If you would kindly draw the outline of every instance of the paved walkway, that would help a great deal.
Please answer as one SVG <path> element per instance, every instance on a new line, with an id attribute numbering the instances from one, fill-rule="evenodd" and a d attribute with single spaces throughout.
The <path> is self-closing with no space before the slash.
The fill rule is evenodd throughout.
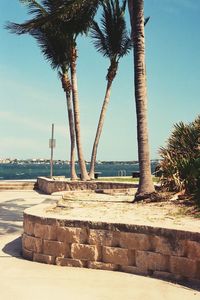
<path id="1" fill-rule="evenodd" d="M 0 283 L 0 299 L 3 300 L 36 300 L 66 299 L 79 300 L 139 300 L 173 300 L 177 299 L 186 300 L 200 299 L 200 292 L 177 285 L 159 280 L 117 272 L 102 271 L 76 268 L 59 267 L 30 262 L 22 259 L 20 255 L 21 247 L 20 236 L 22 232 L 23 210 L 27 207 L 40 203 L 47 198 L 56 198 L 56 196 L 49 196 L 38 193 L 34 191 L 0 191 L 0 272 L 1 276 Z"/>

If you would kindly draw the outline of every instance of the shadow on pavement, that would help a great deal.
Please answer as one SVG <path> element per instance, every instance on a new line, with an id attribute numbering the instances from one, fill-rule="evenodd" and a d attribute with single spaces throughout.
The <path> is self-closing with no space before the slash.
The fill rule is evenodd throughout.
<path id="1" fill-rule="evenodd" d="M 22 244 L 21 237 L 19 237 L 17 238 L 12 241 L 8 243 L 3 247 L 2 251 L 8 255 L 13 257 L 22 258 Z"/>
<path id="2" fill-rule="evenodd" d="M 11 233 L 15 233 L 16 232 L 21 231 L 22 227 L 23 217 L 23 212 L 26 208 L 30 206 L 25 204 L 25 200 L 23 199 L 13 199 L 15 200 L 4 201 L 6 202 L 0 204 L 0 235 Z"/>

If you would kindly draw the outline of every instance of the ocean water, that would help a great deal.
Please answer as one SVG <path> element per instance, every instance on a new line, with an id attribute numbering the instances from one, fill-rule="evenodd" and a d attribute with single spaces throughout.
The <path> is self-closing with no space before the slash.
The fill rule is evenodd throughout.
<path id="1" fill-rule="evenodd" d="M 40 176 L 50 176 L 50 164 L 39 164 L 33 163 L 35 164 L 25 163 L 11 163 L 9 164 L 0 164 L 0 180 L 12 180 L 35 179 Z M 119 163 L 115 162 L 110 163 L 101 163 L 96 165 L 95 172 L 100 172 L 100 176 L 104 177 L 119 176 L 131 176 L 133 171 L 139 171 L 139 167 L 138 163 L 131 163 L 121 162 Z M 61 164 L 54 164 L 53 169 L 53 176 L 62 176 L 69 177 L 70 173 L 69 164 L 59 163 Z M 156 163 L 154 160 L 151 164 L 152 174 L 155 169 Z M 81 172 L 80 171 L 77 165 L 77 173 Z M 87 165 L 87 169 L 89 169 L 89 165 Z"/>

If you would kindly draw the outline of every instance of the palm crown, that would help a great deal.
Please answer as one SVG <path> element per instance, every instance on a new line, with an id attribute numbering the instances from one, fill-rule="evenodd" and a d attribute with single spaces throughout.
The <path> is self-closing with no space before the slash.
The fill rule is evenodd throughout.
<path id="1" fill-rule="evenodd" d="M 76 35 L 87 32 L 90 25 L 97 10 L 98 6 L 103 0 L 47 0 L 41 0 L 40 3 L 35 0 L 21 0 L 19 1 L 27 5 L 29 12 L 29 14 L 33 16 L 33 18 L 27 21 L 22 24 L 12 23 L 8 22 L 6 27 L 13 33 L 21 34 L 30 33 L 31 30 L 36 29 L 42 26 L 46 26 L 47 23 L 58 20 L 62 20 L 67 27 L 67 31 L 72 33 Z"/>
<path id="2" fill-rule="evenodd" d="M 31 35 L 36 39 L 41 49 L 44 56 L 50 63 L 52 68 L 55 69 L 60 69 L 64 72 L 68 70 L 69 65 L 70 61 L 69 54 L 70 40 L 68 34 L 62 30 L 58 24 L 57 25 L 57 26 L 51 24 L 48 27 L 35 29 L 31 31 Z"/>
<path id="3" fill-rule="evenodd" d="M 63 73 L 68 70 L 69 64 L 69 54 L 70 40 L 68 32 L 65 29 L 65 25 L 63 21 L 54 19 L 47 22 L 41 26 L 36 27 L 32 27 L 32 21 L 27 22 L 22 24 L 10 23 L 9 25 L 9 29 L 19 34 L 23 33 L 23 31 L 29 25 L 29 29 L 28 33 L 36 39 L 41 49 L 44 56 L 50 63 L 53 69 L 61 69 Z M 54 1 L 50 0 L 42 1 L 42 4 L 41 4 L 34 0 L 21 0 L 21 2 L 27 6 L 30 14 L 35 16 L 34 18 L 34 22 L 37 22 L 38 19 L 47 17 L 54 11 L 55 7 L 55 3 L 62 2 L 59 0 Z"/>
<path id="4" fill-rule="evenodd" d="M 107 0 L 102 4 L 103 10 L 102 17 L 100 21 L 101 29 L 95 20 L 93 22 L 91 30 L 91 36 L 94 41 L 94 45 L 99 52 L 103 54 L 103 56 L 108 57 L 112 61 L 118 61 L 122 57 L 127 54 L 128 54 L 132 47 L 131 39 L 127 32 L 126 27 L 124 16 L 125 11 L 126 1 L 124 0 L 121 7 L 118 0 L 112 1 L 114 0 Z"/>

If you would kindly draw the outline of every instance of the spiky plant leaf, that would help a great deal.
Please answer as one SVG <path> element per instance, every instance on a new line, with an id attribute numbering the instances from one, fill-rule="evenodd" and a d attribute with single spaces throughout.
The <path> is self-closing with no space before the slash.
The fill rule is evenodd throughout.
<path id="1" fill-rule="evenodd" d="M 181 122 L 174 125 L 174 129 L 169 138 L 166 147 L 160 148 L 160 153 L 162 160 L 160 164 L 160 170 L 162 171 L 161 182 L 162 186 L 166 189 L 173 191 L 179 191 L 184 190 L 188 193 L 196 195 L 200 193 L 200 116 L 198 116 L 195 121 L 188 124 Z"/>

